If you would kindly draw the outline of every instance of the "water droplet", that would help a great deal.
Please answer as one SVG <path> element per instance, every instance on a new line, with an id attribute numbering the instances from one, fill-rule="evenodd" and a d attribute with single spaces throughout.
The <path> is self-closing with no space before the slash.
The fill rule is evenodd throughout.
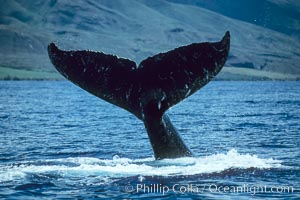
<path id="1" fill-rule="evenodd" d="M 120 158 L 120 156 L 116 154 L 114 155 L 113 156 L 113 160 L 121 159 Z"/>
<path id="2" fill-rule="evenodd" d="M 141 176 L 138 176 L 139 181 L 142 182 L 143 182 L 144 179 L 145 181 L 145 177 L 144 177 L 140 175 Z"/>

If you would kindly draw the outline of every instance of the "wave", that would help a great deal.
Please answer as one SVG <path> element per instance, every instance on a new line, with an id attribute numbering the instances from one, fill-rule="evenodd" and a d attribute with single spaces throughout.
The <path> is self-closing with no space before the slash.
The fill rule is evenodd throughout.
<path id="1" fill-rule="evenodd" d="M 75 157 L 60 159 L 55 159 L 35 161 L 20 163 L 15 163 L 11 165 L 0 166 L 0 182 L 14 181 L 26 178 L 28 175 L 32 176 L 38 174 L 45 177 L 74 178 L 96 177 L 100 179 L 107 179 L 124 178 L 136 176 L 165 176 L 170 177 L 174 176 L 208 174 L 234 169 L 245 169 L 254 168 L 263 169 L 278 168 L 282 167 L 281 162 L 272 158 L 266 159 L 259 158 L 255 155 L 245 154 L 239 154 L 234 148 L 226 153 L 221 153 L 203 157 L 197 157 L 172 159 L 156 160 L 153 158 L 136 159 L 122 158 L 115 156 L 111 159 L 101 159 L 89 157 Z"/>

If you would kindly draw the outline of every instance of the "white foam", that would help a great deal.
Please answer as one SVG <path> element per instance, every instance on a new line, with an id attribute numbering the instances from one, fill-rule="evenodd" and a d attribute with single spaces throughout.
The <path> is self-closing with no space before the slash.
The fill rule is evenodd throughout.
<path id="1" fill-rule="evenodd" d="M 30 162 L 14 166 L 0 166 L 0 182 L 16 180 L 24 178 L 28 174 L 57 174 L 62 177 L 85 177 L 90 176 L 102 178 L 118 178 L 136 176 L 166 176 L 189 175 L 193 175 L 206 173 L 221 172 L 228 169 L 233 168 L 243 169 L 254 168 L 266 169 L 271 168 L 277 168 L 281 167 L 280 161 L 272 159 L 265 159 L 259 158 L 255 155 L 243 154 L 245 155 L 240 154 L 234 149 L 224 154 L 216 154 L 205 157 L 191 158 L 166 159 L 155 162 L 154 158 L 138 159 L 119 158 L 115 157 L 110 160 L 86 157 L 60 159 L 46 160 L 38 162 L 40 163 L 46 163 L 37 165 L 33 162 Z"/>

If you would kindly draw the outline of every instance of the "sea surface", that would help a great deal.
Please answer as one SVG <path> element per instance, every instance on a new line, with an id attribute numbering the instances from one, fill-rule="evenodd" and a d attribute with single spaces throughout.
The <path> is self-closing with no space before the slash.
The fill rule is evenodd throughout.
<path id="1" fill-rule="evenodd" d="M 300 82 L 261 82 L 215 81 L 210 83 L 195 94 L 169 110 L 168 115 L 186 143 L 196 156 L 192 158 L 168 159 L 156 161 L 153 156 L 152 149 L 142 122 L 129 113 L 97 98 L 67 81 L 0 81 L 0 199 L 140 199 L 144 198 L 171 199 L 234 199 L 238 200 L 249 199 L 300 199 Z"/>

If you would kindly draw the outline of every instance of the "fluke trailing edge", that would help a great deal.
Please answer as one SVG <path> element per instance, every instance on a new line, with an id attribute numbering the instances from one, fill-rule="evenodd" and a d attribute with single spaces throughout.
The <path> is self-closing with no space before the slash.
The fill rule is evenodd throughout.
<path id="1" fill-rule="evenodd" d="M 220 42 L 211 43 L 207 42 L 203 43 L 196 43 L 186 46 L 180 47 L 165 53 L 160 53 L 143 61 L 137 67 L 136 63 L 130 60 L 98 52 L 84 51 L 65 51 L 58 49 L 52 42 L 48 47 L 48 53 L 51 61 L 58 71 L 65 77 L 80 87 L 86 90 L 96 96 L 108 102 L 118 106 L 130 112 L 143 121 L 149 137 L 154 153 L 156 159 L 173 158 L 188 156 L 192 156 L 191 152 L 184 143 L 169 119 L 165 112 L 166 110 L 194 93 L 211 80 L 222 68 L 225 63 L 228 56 L 230 44 L 230 35 L 228 31 Z"/>

